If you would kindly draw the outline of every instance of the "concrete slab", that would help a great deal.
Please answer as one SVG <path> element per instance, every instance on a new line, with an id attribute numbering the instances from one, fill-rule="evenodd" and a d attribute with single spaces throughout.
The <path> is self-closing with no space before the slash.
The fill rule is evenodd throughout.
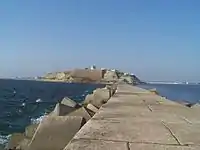
<path id="1" fill-rule="evenodd" d="M 82 139 L 78 140 L 73 140 L 66 146 L 64 150 L 128 150 L 127 147 L 127 146 L 126 142 L 116 142 L 110 141 L 94 140 L 85 140 Z"/>
<path id="2" fill-rule="evenodd" d="M 195 112 L 190 108 L 183 106 L 171 106 L 155 105 L 151 105 L 150 107 L 152 108 L 153 112 L 158 114 L 163 113 L 167 113 L 172 115 L 176 115 L 180 117 L 182 119 L 183 119 L 189 123 L 200 123 L 200 117 L 199 113 Z"/>
<path id="3" fill-rule="evenodd" d="M 155 143 L 170 144 L 178 144 L 167 129 L 165 128 L 163 124 L 159 123 L 151 123 L 147 122 L 140 123 L 134 122 L 130 120 L 113 121 L 103 120 L 97 120 L 91 119 L 88 123 L 83 126 L 81 130 L 76 134 L 74 138 L 77 139 L 82 139 L 80 138 L 89 139 L 109 140 L 118 141 L 141 142 Z"/>
<path id="4" fill-rule="evenodd" d="M 119 95 L 117 94 L 113 96 L 109 101 L 110 101 L 109 104 L 112 105 L 111 103 L 116 103 L 121 104 L 125 105 L 123 104 L 132 105 L 143 105 L 145 104 L 143 99 L 141 98 L 137 95 Z M 127 103 L 124 103 L 125 102 Z"/>
<path id="5" fill-rule="evenodd" d="M 180 142 L 181 144 L 186 145 L 200 145 L 200 124 L 196 124 L 180 123 L 167 123 L 167 125 L 176 137 Z"/>
<path id="6" fill-rule="evenodd" d="M 150 94 L 152 95 L 148 94 L 150 95 L 140 94 L 138 94 L 138 98 L 139 97 L 144 100 L 145 103 L 148 104 L 154 105 L 158 104 L 163 105 L 173 105 L 182 106 L 182 105 L 173 101 L 169 100 L 164 97 L 162 97 L 158 95 Z"/>
<path id="7" fill-rule="evenodd" d="M 130 150 L 199 150 L 200 148 L 200 147 L 196 146 L 179 146 L 167 145 L 151 144 L 142 144 L 134 143 L 130 143 Z"/>
<path id="8" fill-rule="evenodd" d="M 122 111 L 123 110 L 119 110 L 115 111 L 112 109 L 101 109 L 102 111 L 97 112 L 93 118 L 93 119 L 100 120 L 121 120 L 119 121 L 126 120 L 131 120 L 134 122 L 160 122 L 164 121 L 172 123 L 185 123 L 188 121 L 175 114 L 171 114 L 163 112 L 161 113 L 156 113 L 148 111 L 138 111 L 137 107 L 133 107 L 133 109 L 136 110 L 131 112 L 127 109 Z"/>
<path id="9" fill-rule="evenodd" d="M 81 127 L 83 122 L 83 118 L 82 117 L 66 116 L 48 116 L 43 119 L 39 125 L 31 141 L 28 146 L 28 150 L 62 150 L 69 142 L 78 131 Z"/>
<path id="10" fill-rule="evenodd" d="M 88 111 L 83 107 L 79 108 L 76 110 L 68 114 L 67 116 L 74 116 L 83 117 L 86 121 L 87 122 L 90 118 L 91 120 L 91 117 Z"/>
<path id="11" fill-rule="evenodd" d="M 159 96 L 140 88 L 129 85 L 125 85 L 120 84 L 115 94 L 107 103 L 102 106 L 92 119 L 87 122 L 83 127 L 75 136 L 70 144 L 68 145 L 66 150 L 93 149 L 101 150 L 108 149 L 116 149 L 118 148 L 128 150 L 162 150 L 200 150 L 200 117 L 198 109 L 192 109 Z M 116 146 L 107 144 L 106 142 L 120 143 L 124 146 L 125 142 L 127 147 L 121 147 L 117 145 Z"/>

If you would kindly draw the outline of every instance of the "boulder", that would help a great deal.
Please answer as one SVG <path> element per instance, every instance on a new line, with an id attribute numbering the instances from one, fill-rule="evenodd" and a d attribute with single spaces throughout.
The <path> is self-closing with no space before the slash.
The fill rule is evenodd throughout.
<path id="1" fill-rule="evenodd" d="M 107 102 L 110 97 L 111 97 L 110 92 L 110 90 L 108 89 L 102 88 L 98 88 L 100 89 L 97 89 L 93 92 L 94 96 L 95 99 L 99 99 L 98 98 L 103 100 L 103 101 Z"/>
<path id="2" fill-rule="evenodd" d="M 85 121 L 82 117 L 70 116 L 47 116 L 49 117 L 45 117 L 40 123 L 29 145 L 28 146 L 28 150 L 62 150 L 69 142 L 82 126 Z"/>
<path id="3" fill-rule="evenodd" d="M 120 77 L 120 80 L 124 81 L 125 83 L 132 84 L 134 83 L 133 77 L 132 77 L 129 75 L 124 75 Z"/>
<path id="4" fill-rule="evenodd" d="M 116 72 L 117 71 L 112 70 L 114 71 L 110 70 L 107 70 L 103 77 L 104 80 L 109 81 L 114 81 L 118 80 L 118 76 Z"/>
<path id="5" fill-rule="evenodd" d="M 94 95 L 92 94 L 88 94 L 85 98 L 84 103 L 83 101 L 83 105 L 86 105 L 90 103 L 94 100 Z"/>
<path id="6" fill-rule="evenodd" d="M 7 146 L 6 144 L 6 149 L 10 150 L 8 149 L 14 149 L 18 146 L 21 141 L 25 139 L 25 135 L 22 133 L 15 133 L 13 134 L 12 134 L 9 140 Z"/>
<path id="7" fill-rule="evenodd" d="M 18 150 L 27 150 L 28 148 L 28 146 L 31 140 L 30 139 L 26 139 L 26 138 L 22 140 L 16 148 Z"/>
<path id="8" fill-rule="evenodd" d="M 64 116 L 74 111 L 75 109 L 75 108 L 67 106 L 63 104 L 59 103 L 57 103 L 54 109 L 49 115 L 52 116 Z"/>
<path id="9" fill-rule="evenodd" d="M 158 90 L 157 92 L 156 88 L 152 88 L 154 89 L 150 89 L 149 91 L 154 94 L 159 95 Z"/>
<path id="10" fill-rule="evenodd" d="M 87 122 L 90 118 L 91 120 L 91 117 L 88 111 L 83 107 L 80 108 L 68 114 L 67 116 L 78 116 L 83 117 Z"/>
<path id="11" fill-rule="evenodd" d="M 113 96 L 116 90 L 117 86 L 114 84 L 110 85 L 106 85 L 106 87 L 104 87 L 110 91 L 110 97 Z"/>
<path id="12" fill-rule="evenodd" d="M 95 113 L 98 111 L 98 108 L 91 104 L 88 104 L 86 108 L 90 110 Z"/>
<path id="13" fill-rule="evenodd" d="M 77 103 L 74 101 L 67 97 L 63 98 L 63 100 L 61 102 L 61 104 L 71 107 L 75 108 L 76 106 L 77 108 Z"/>
<path id="14" fill-rule="evenodd" d="M 25 132 L 25 136 L 28 138 L 32 138 L 39 124 L 40 123 L 36 124 L 32 124 L 26 127 Z"/>
<path id="15" fill-rule="evenodd" d="M 95 90 L 94 89 L 93 94 L 91 94 L 87 95 L 84 102 L 82 103 L 85 105 L 89 104 L 90 103 L 96 107 L 99 108 L 105 103 L 107 102 L 110 97 L 110 91 L 108 89 L 104 88 L 100 89 L 100 88 Z"/>

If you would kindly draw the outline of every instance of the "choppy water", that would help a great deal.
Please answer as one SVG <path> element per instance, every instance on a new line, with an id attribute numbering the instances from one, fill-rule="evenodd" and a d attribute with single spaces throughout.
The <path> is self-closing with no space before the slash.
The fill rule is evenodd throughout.
<path id="1" fill-rule="evenodd" d="M 18 80 L 0 80 L 0 146 L 5 143 L 7 138 L 9 134 L 16 132 L 23 132 L 25 127 L 38 118 L 53 109 L 56 103 L 64 97 L 67 96 L 78 102 L 82 101 L 88 93 L 90 93 L 95 89 L 99 87 L 104 87 L 104 85 L 90 84 L 73 84 L 49 82 L 45 82 Z"/>
<path id="2" fill-rule="evenodd" d="M 140 85 L 140 87 L 148 89 L 156 88 L 160 95 L 164 96 L 171 100 L 178 101 L 193 103 L 199 103 L 200 101 L 200 85 L 196 85 L 178 84 L 148 84 L 146 85 Z"/>

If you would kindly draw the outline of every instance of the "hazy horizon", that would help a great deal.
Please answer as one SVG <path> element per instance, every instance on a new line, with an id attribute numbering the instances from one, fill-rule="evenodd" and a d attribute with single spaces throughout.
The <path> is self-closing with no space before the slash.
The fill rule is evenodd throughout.
<path id="1" fill-rule="evenodd" d="M 116 68 L 126 72 L 132 72 L 144 81 L 179 81 L 200 82 L 199 60 L 200 52 L 200 42 L 198 41 L 200 38 L 200 9 L 199 11 L 200 1 L 177 0 L 159 1 L 161 0 L 149 1 L 144 0 L 138 1 L 126 0 L 122 1 L 116 0 L 87 1 L 47 0 L 36 0 L 32 1 L 20 0 L 21 1 L 10 0 L 10 1 L 0 1 L 0 16 L 1 20 L 0 31 L 0 48 L 1 52 L 0 57 L 0 78 L 39 76 L 52 71 L 61 71 L 76 68 L 84 68 L 94 64 L 98 67 Z"/>

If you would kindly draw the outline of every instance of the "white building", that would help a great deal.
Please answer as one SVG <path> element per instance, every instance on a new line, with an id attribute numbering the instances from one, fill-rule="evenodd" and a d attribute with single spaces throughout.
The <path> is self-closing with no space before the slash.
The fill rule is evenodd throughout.
<path id="1" fill-rule="evenodd" d="M 91 70 L 95 70 L 96 68 L 96 66 L 94 65 L 90 67 Z"/>

